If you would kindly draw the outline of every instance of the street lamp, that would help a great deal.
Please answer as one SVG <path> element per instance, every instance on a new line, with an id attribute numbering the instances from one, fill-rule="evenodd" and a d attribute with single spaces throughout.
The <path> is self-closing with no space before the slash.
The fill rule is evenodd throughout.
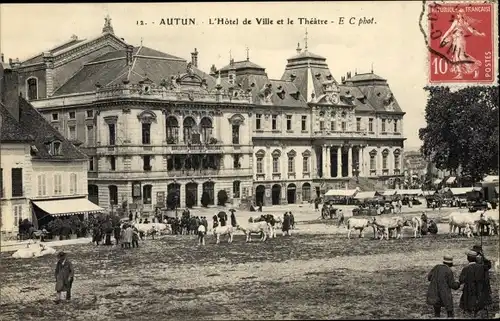
<path id="1" fill-rule="evenodd" d="M 355 175 L 356 179 L 356 183 L 359 184 L 359 176 L 360 172 L 359 167 L 359 162 L 356 161 L 353 165 L 353 174 Z"/>

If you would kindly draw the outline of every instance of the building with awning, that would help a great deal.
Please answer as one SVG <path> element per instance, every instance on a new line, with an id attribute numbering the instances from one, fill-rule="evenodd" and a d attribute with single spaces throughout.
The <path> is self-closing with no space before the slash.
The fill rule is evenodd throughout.
<path id="1" fill-rule="evenodd" d="M 442 179 L 440 178 L 436 178 L 438 179 L 434 180 L 433 184 L 435 185 L 439 185 L 442 181 Z"/>
<path id="2" fill-rule="evenodd" d="M 375 191 L 359 191 L 354 197 L 354 199 L 362 200 L 367 199 L 372 199 L 376 197 L 377 196 L 377 192 Z"/>
<path id="3" fill-rule="evenodd" d="M 69 199 L 49 200 L 33 201 L 32 204 L 46 213 L 53 216 L 60 216 L 83 215 L 94 214 L 103 212 L 104 209 L 93 203 L 85 198 L 79 198 L 75 199 Z"/>
<path id="4" fill-rule="evenodd" d="M 425 196 L 431 196 L 437 193 L 435 192 L 437 191 L 429 190 L 427 191 L 422 191 L 422 195 Z"/>
<path id="5" fill-rule="evenodd" d="M 454 196 L 464 196 L 469 192 L 475 191 L 473 187 L 461 187 L 459 188 L 450 188 L 449 191 Z"/>
<path id="6" fill-rule="evenodd" d="M 450 177 L 446 180 L 446 184 L 452 184 L 456 181 L 456 177 L 452 176 Z"/>
<path id="7" fill-rule="evenodd" d="M 385 190 L 382 194 L 382 196 L 392 196 L 396 195 L 396 192 L 398 191 L 394 190 Z"/>
<path id="8" fill-rule="evenodd" d="M 325 193 L 325 196 L 330 197 L 354 197 L 358 191 L 358 189 L 348 189 L 350 190 L 344 189 L 340 189 L 338 190 L 332 189 Z"/>
<path id="9" fill-rule="evenodd" d="M 418 196 L 423 195 L 423 191 L 420 189 L 406 189 L 404 190 L 396 190 L 396 194 L 398 195 L 411 196 Z"/>

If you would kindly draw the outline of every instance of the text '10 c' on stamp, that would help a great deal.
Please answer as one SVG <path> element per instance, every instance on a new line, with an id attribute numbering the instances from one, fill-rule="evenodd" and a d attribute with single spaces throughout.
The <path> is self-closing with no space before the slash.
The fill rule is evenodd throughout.
<path id="1" fill-rule="evenodd" d="M 446 83 L 492 84 L 496 81 L 495 62 L 497 58 L 494 45 L 495 37 L 495 8 L 493 3 L 469 3 L 465 2 L 457 3 L 435 3 L 428 4 L 428 33 L 427 41 L 429 52 L 429 84 Z"/>

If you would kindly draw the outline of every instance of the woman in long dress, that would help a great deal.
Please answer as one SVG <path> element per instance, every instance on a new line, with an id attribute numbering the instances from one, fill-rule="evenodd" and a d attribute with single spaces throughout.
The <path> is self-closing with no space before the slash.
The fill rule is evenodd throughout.
<path id="1" fill-rule="evenodd" d="M 478 60 L 467 53 L 466 48 L 466 37 L 467 33 L 478 36 L 484 37 L 485 34 L 476 30 L 472 25 L 478 21 L 465 15 L 464 10 L 460 9 L 457 14 L 450 27 L 441 38 L 440 46 L 443 47 L 450 44 L 450 50 L 452 54 L 452 58 L 451 59 L 454 64 L 452 65 L 451 70 L 455 75 L 456 73 L 455 79 L 462 79 L 464 74 L 470 74 L 474 73 L 474 78 L 478 77 L 478 70 L 482 63 Z"/>

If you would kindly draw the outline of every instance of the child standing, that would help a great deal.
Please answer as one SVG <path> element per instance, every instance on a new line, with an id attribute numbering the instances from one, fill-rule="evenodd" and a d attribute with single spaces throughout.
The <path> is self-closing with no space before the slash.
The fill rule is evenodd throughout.
<path id="1" fill-rule="evenodd" d="M 200 224 L 198 228 L 198 237 L 199 245 L 205 245 L 205 239 L 206 229 L 204 225 L 202 224 Z"/>

